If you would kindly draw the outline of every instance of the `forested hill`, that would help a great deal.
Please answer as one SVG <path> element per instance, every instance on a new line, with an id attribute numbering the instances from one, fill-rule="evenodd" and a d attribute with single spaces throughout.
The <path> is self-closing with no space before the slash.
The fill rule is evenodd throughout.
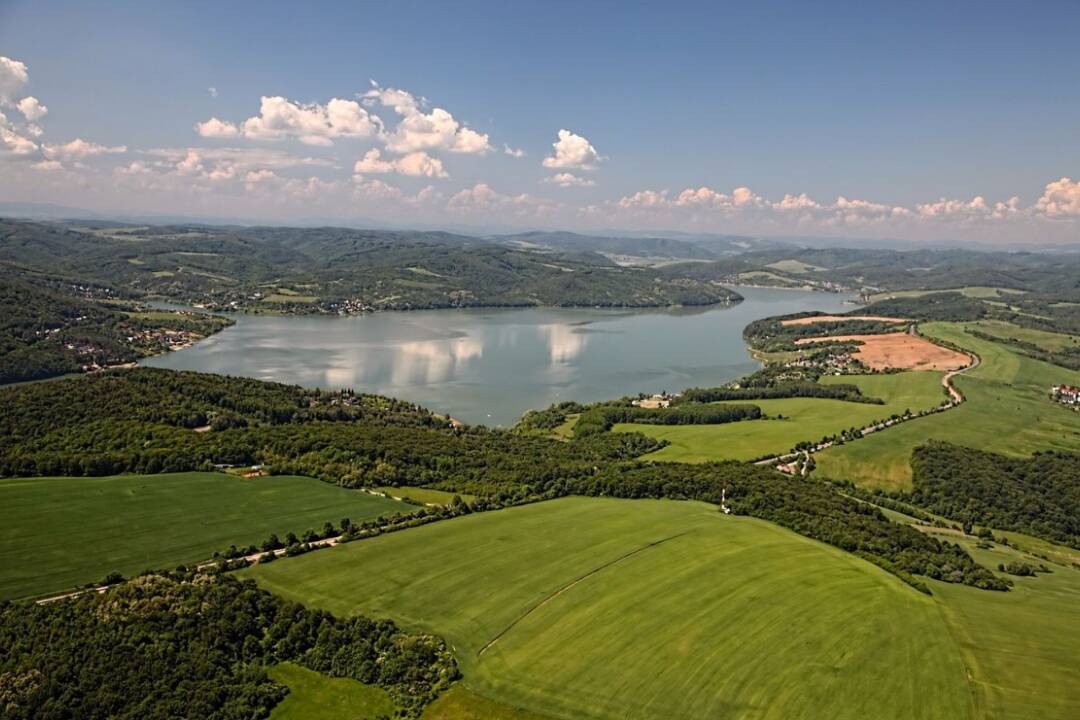
<path id="1" fill-rule="evenodd" d="M 712 282 L 662 274 L 655 269 L 620 267 L 602 255 L 587 250 L 525 249 L 447 233 L 372 231 L 329 228 L 146 226 L 67 225 L 0 220 L 0 266 L 76 282 L 95 283 L 137 296 L 156 296 L 218 309 L 235 308 L 299 313 L 483 306 L 571 306 L 648 307 L 709 304 L 739 300 L 739 295 Z"/>
<path id="2" fill-rule="evenodd" d="M 125 363 L 195 341 L 229 325 L 231 321 L 215 316 L 167 311 L 146 312 L 131 303 L 106 302 L 92 297 L 107 293 L 100 288 L 54 282 L 49 285 L 21 279 L 10 273 L 0 274 L 0 384 L 44 378 Z"/>

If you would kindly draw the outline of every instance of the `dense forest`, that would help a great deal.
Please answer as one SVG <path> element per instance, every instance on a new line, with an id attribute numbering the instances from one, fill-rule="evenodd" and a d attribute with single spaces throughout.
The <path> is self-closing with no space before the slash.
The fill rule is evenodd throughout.
<path id="1" fill-rule="evenodd" d="M 688 498 L 717 503 L 725 490 L 735 511 L 771 520 L 800 533 L 860 554 L 905 578 L 913 573 L 997 590 L 1005 586 L 961 551 L 896 524 L 816 481 L 784 477 L 769 468 L 737 463 L 714 463 L 698 466 L 636 461 L 662 444 L 639 433 L 596 433 L 564 442 L 532 434 L 449 425 L 445 420 L 414 406 L 382 398 L 313 391 L 257 381 L 161 370 L 137 369 L 0 390 L 6 412 L 0 415 L 0 475 L 108 475 L 126 471 L 153 472 L 208 469 L 221 464 L 262 464 L 271 473 L 308 475 L 347 487 L 424 486 L 491 498 L 556 497 L 569 494 Z M 230 421 L 214 428 L 215 413 L 229 412 Z M 209 420 L 211 429 L 198 433 L 193 428 Z"/>
<path id="2" fill-rule="evenodd" d="M 910 502 L 950 518 L 969 524 L 1023 532 L 1080 549 L 1080 455 L 1066 453 L 1044 452 L 1025 459 L 1007 457 L 988 452 L 937 442 L 933 442 L 916 449 L 912 457 L 913 483 Z"/>
<path id="3" fill-rule="evenodd" d="M 390 621 L 355 617 L 340 620 L 323 611 L 310 610 L 258 589 L 253 582 L 181 572 L 145 575 L 101 593 L 89 593 L 72 600 L 43 604 L 0 604 L 0 716 L 14 720 L 76 718 L 83 720 L 142 720 L 148 718 L 203 718 L 209 720 L 251 720 L 267 717 L 288 689 L 268 678 L 264 667 L 287 660 L 330 676 L 345 677 L 385 688 L 406 717 L 418 717 L 423 708 L 459 674 L 455 662 L 445 644 L 435 636 L 405 634 Z"/>
<path id="4" fill-rule="evenodd" d="M 738 301 L 739 295 L 715 284 L 687 278 L 671 278 L 649 268 L 620 267 L 598 252 L 523 248 L 448 233 L 372 231 L 326 228 L 170 226 L 109 226 L 90 224 L 78 226 L 0 220 L 0 266 L 43 273 L 77 282 L 93 282 L 129 295 L 161 297 L 218 309 L 245 309 L 297 313 L 486 306 L 575 306 L 642 307 L 709 304 Z"/>
<path id="5" fill-rule="evenodd" d="M 228 326 L 232 322 L 219 316 L 174 312 L 139 312 L 137 307 L 129 303 L 107 305 L 80 295 L 93 295 L 96 289 L 58 283 L 31 282 L 8 273 L 0 276 L 0 384 L 38 379 L 130 362 L 142 357 L 168 351 L 172 346 L 204 337 Z"/>

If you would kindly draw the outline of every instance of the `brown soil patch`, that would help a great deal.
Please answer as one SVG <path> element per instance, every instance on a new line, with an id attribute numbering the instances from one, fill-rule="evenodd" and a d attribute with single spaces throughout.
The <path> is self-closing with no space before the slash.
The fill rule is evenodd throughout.
<path id="1" fill-rule="evenodd" d="M 795 344 L 802 344 L 825 341 L 856 341 L 860 343 L 855 357 L 872 369 L 880 370 L 890 368 L 920 370 L 953 370 L 965 367 L 970 363 L 970 358 L 965 354 L 936 345 L 919 336 L 899 332 L 884 334 L 833 336 L 799 339 Z"/>
<path id="2" fill-rule="evenodd" d="M 867 315 L 845 316 L 831 315 L 823 315 L 819 316 L 814 316 L 784 320 L 780 323 L 785 326 L 792 325 L 803 325 L 823 322 L 846 321 L 850 320 L 869 321 L 875 321 L 895 323 L 900 323 L 909 322 L 909 320 L 901 318 Z"/>

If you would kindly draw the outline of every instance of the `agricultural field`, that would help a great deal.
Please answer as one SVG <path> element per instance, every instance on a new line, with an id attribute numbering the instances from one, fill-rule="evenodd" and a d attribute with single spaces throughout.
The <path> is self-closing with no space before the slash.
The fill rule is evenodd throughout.
<path id="1" fill-rule="evenodd" d="M 440 633 L 456 652 L 466 690 L 499 705 L 557 718 L 700 717 L 785 718 L 827 715 L 831 718 L 967 718 L 973 710 L 964 662 L 935 601 L 867 562 L 760 520 L 722 515 L 714 506 L 697 502 L 566 498 L 488 513 L 476 514 L 345 545 L 242 571 L 276 594 L 342 615 L 358 613 L 393 618 L 407 629 Z M 466 695 L 462 712 L 428 717 L 501 717 L 470 712 Z"/>
<path id="2" fill-rule="evenodd" d="M 929 294 L 945 292 L 958 292 L 967 297 L 981 299 L 995 299 L 1006 296 L 1025 294 L 1024 290 L 984 286 L 969 286 L 965 287 L 946 289 L 891 291 L 882 292 L 870 295 L 868 299 L 870 303 L 893 298 L 917 297 Z"/>
<path id="3" fill-rule="evenodd" d="M 797 345 L 806 345 L 823 341 L 838 342 L 855 341 L 859 343 L 854 357 L 873 370 L 897 369 L 949 371 L 962 368 L 971 363 L 967 355 L 935 344 L 922 337 L 904 332 L 894 333 L 862 335 L 837 335 L 800 339 L 795 341 Z"/>
<path id="4" fill-rule="evenodd" d="M 128 575 L 150 568 L 168 568 L 205 559 L 233 544 L 241 546 L 263 542 L 271 533 L 303 532 L 346 517 L 358 522 L 387 514 L 412 511 L 410 506 L 390 499 L 336 487 L 308 477 L 285 476 L 244 479 L 221 473 L 192 472 L 174 474 L 101 477 L 12 478 L 0 480 L 0 504 L 4 509 L 5 524 L 0 528 L 0 600 L 58 592 L 77 585 L 98 581 L 113 571 Z"/>
<path id="5" fill-rule="evenodd" d="M 332 678 L 291 663 L 282 663 L 268 669 L 269 677 L 289 687 L 289 694 L 271 713 L 270 720 L 374 720 L 395 715 L 396 706 L 386 691 L 379 687 L 367 685 L 348 678 Z"/>
<path id="6" fill-rule="evenodd" d="M 1080 346 L 1080 337 L 1059 333 L 1023 327 L 1012 323 L 992 320 L 981 320 L 968 325 L 982 332 L 1004 340 L 1013 339 L 1034 344 L 1044 351 L 1053 353 Z"/>
<path id="7" fill-rule="evenodd" d="M 955 377 L 953 381 L 968 401 L 946 412 L 916 419 L 854 442 L 828 449 L 816 455 L 817 474 L 851 480 L 865 486 L 889 489 L 909 489 L 911 481 L 910 456 L 916 446 L 933 439 L 1013 456 L 1027 456 L 1038 450 L 1053 449 L 1080 452 L 1080 414 L 1050 401 L 1046 394 L 1054 384 L 1080 384 L 1080 373 L 1023 356 L 1003 344 L 979 339 L 965 332 L 963 323 L 928 323 L 919 326 L 925 336 L 945 341 L 976 353 L 981 361 L 978 366 Z"/>
<path id="8" fill-rule="evenodd" d="M 832 376 L 821 379 L 823 383 L 853 383 L 860 387 L 864 395 L 884 399 L 886 405 L 879 405 L 818 398 L 793 398 L 753 401 L 769 418 L 716 425 L 677 425 L 615 424 L 613 431 L 638 432 L 669 441 L 670 445 L 645 457 L 649 459 L 683 462 L 704 462 L 722 459 L 747 460 L 788 451 L 800 441 L 814 441 L 848 428 L 859 427 L 907 410 L 917 411 L 939 405 L 945 397 L 939 372 L 906 372 L 891 374 L 852 376 Z"/>
<path id="9" fill-rule="evenodd" d="M 1056 564 L 1053 559 L 1057 553 L 1047 553 L 1049 561 L 997 545 L 989 549 L 980 549 L 973 538 L 963 538 L 958 541 L 981 563 L 989 567 L 1018 560 L 1034 564 L 1045 563 L 1053 572 L 1035 577 L 1014 577 L 1015 586 L 1009 593 L 986 593 L 966 587 L 931 581 L 931 586 L 964 657 L 972 678 L 978 715 L 983 717 L 1028 720 L 1066 719 L 1080 717 L 1080 625 L 1077 621 L 1077 609 L 1080 605 L 1080 565 Z M 1015 533 L 1004 533 L 1013 542 L 1022 537 Z M 1023 540 L 1023 548 L 1034 549 L 1029 542 Z M 1061 553 L 1069 553 L 1068 549 L 1057 547 Z"/>

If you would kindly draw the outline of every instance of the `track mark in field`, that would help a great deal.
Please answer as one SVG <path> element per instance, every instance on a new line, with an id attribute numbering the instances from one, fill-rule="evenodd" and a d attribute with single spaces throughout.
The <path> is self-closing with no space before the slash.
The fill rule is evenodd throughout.
<path id="1" fill-rule="evenodd" d="M 478 651 L 477 656 L 481 655 L 526 617 L 581 582 L 593 575 L 632 556 L 659 545 L 687 534 L 692 531 L 687 530 L 646 544 L 600 565 L 579 576 L 560 588 L 556 590 L 525 611 L 516 618 Z"/>

